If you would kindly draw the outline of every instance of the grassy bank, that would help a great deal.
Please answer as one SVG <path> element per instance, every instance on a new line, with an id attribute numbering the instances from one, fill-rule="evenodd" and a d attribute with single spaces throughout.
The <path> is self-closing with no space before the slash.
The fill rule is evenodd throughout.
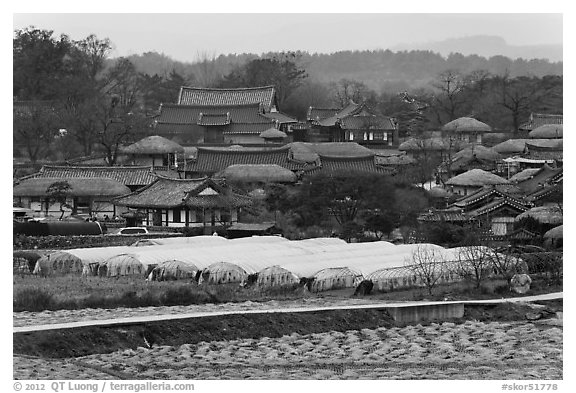
<path id="1" fill-rule="evenodd" d="M 250 300 L 292 299 L 302 297 L 295 287 L 277 288 L 272 288 L 268 290 L 260 290 L 253 288 L 241 288 L 237 284 L 221 285 L 198 285 L 194 282 L 184 281 L 147 282 L 140 277 L 125 277 L 111 278 L 66 276 L 45 278 L 31 275 L 13 277 L 13 312 L 70 309 L 134 307 L 191 305 L 196 304 L 234 302 Z"/>
<path id="2" fill-rule="evenodd" d="M 148 282 L 139 277 L 126 277 L 110 278 L 65 276 L 44 278 L 32 275 L 14 275 L 13 280 L 13 312 L 71 309 L 102 308 L 165 306 L 182 306 L 196 304 L 299 299 L 303 297 L 348 298 L 354 295 L 354 288 L 315 293 L 311 293 L 295 286 L 262 289 L 257 287 L 241 288 L 237 284 L 217 285 L 198 285 L 193 281 L 183 281 Z M 488 280 L 479 288 L 468 282 L 462 282 L 436 286 L 431 296 L 425 288 L 414 288 L 382 293 L 375 291 L 366 297 L 374 300 L 389 301 L 482 299 L 521 296 L 510 291 L 505 280 Z M 545 279 L 534 276 L 531 290 L 525 295 L 534 295 L 562 291 L 562 284 L 552 285 Z"/>

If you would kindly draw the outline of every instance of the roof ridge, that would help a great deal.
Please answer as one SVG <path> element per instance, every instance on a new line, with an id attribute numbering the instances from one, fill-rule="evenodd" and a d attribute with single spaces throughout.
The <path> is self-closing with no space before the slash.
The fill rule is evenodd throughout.
<path id="1" fill-rule="evenodd" d="M 45 167 L 49 169 L 51 168 L 72 169 L 107 169 L 105 170 L 112 169 L 150 169 L 154 166 L 135 166 L 130 165 L 122 166 L 90 166 L 68 165 L 53 165 L 45 164 L 41 169 L 42 173 Z"/>
<path id="2" fill-rule="evenodd" d="M 286 151 L 290 151 L 290 146 L 284 145 L 284 146 L 272 148 L 268 148 L 260 150 L 250 149 L 252 150 L 231 150 L 214 148 L 206 147 L 197 147 L 199 153 L 201 151 L 214 152 L 221 152 L 229 154 L 242 154 L 249 153 L 253 154 L 262 153 L 266 153 L 270 152 L 272 153 Z"/>
<path id="3" fill-rule="evenodd" d="M 262 105 L 257 102 L 253 103 L 231 104 L 209 104 L 205 105 L 197 104 L 180 104 L 176 103 L 164 104 L 163 107 L 184 109 L 197 108 L 205 109 L 208 108 L 218 108 L 241 107 L 241 108 L 248 107 L 259 107 Z"/>
<path id="4" fill-rule="evenodd" d="M 217 88 L 201 87 L 185 86 L 181 86 L 181 89 L 185 89 L 203 91 L 239 91 L 254 90 L 258 90 L 271 89 L 269 88 L 275 89 L 275 85 L 267 85 L 265 86 L 254 87 L 234 88 Z"/>

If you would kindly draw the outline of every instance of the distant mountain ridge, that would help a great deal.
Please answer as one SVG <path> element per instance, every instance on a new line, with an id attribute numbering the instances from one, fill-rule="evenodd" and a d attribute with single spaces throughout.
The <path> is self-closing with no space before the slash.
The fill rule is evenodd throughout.
<path id="1" fill-rule="evenodd" d="M 480 69 L 493 75 L 524 76 L 542 77 L 548 75 L 563 76 L 563 62 L 545 59 L 538 55 L 547 52 L 546 56 L 551 56 L 545 46 L 531 46 L 532 59 L 519 58 L 511 54 L 514 47 L 509 46 L 499 37 L 478 37 L 450 40 L 459 45 L 453 45 L 448 42 L 434 44 L 436 48 L 412 50 L 411 49 L 395 50 L 387 49 L 343 51 L 328 54 L 297 52 L 297 64 L 306 71 L 310 80 L 322 83 L 330 83 L 345 79 L 362 82 L 369 88 L 377 91 L 388 90 L 401 91 L 409 89 L 425 88 L 443 72 L 448 69 L 461 72 L 464 76 Z M 236 68 L 254 59 L 272 57 L 276 53 L 254 54 L 229 54 L 206 59 L 202 62 L 191 63 L 178 61 L 158 52 L 149 52 L 139 55 L 133 55 L 129 57 L 139 71 L 151 75 L 166 76 L 173 70 L 184 77 L 190 85 L 201 86 L 214 86 L 215 81 L 223 77 Z M 498 52 L 508 51 L 508 55 L 480 54 L 488 51 L 489 47 Z M 519 54 L 528 47 L 517 47 Z M 441 51 L 450 52 L 444 55 Z"/>
<path id="2" fill-rule="evenodd" d="M 546 59 L 552 62 L 556 62 L 563 61 L 563 45 L 559 44 L 523 45 L 525 46 L 509 45 L 501 36 L 493 36 L 479 35 L 456 38 L 452 38 L 444 40 L 425 43 L 405 44 L 399 44 L 390 49 L 394 51 L 409 50 L 428 50 L 447 56 L 451 53 L 460 53 L 463 55 L 476 55 L 486 57 L 490 57 L 500 55 L 514 59 L 521 58 L 526 60 L 535 59 Z"/>

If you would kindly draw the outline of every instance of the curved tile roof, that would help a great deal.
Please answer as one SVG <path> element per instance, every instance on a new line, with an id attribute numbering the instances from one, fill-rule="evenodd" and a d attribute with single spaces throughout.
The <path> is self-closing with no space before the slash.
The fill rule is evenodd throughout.
<path id="1" fill-rule="evenodd" d="M 237 105 L 258 103 L 263 105 L 265 112 L 270 112 L 271 108 L 275 106 L 275 86 L 268 86 L 249 88 L 226 89 L 210 88 L 188 87 L 182 86 L 179 93 L 178 104 L 203 106 L 208 105 Z"/>
<path id="2" fill-rule="evenodd" d="M 192 105 L 164 104 L 161 106 L 159 115 L 156 119 L 156 124 L 198 124 L 200 114 L 203 116 L 224 116 L 229 117 L 229 121 L 233 123 L 259 123 L 274 124 L 274 120 L 264 117 L 258 103 L 250 103 L 241 105 L 202 105 L 198 104 Z"/>

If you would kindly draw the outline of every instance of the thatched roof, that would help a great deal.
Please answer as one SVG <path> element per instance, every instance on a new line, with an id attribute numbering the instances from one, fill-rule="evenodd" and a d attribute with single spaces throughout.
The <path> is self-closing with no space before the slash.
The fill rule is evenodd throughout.
<path id="1" fill-rule="evenodd" d="M 461 150 L 454 154 L 454 159 L 463 158 L 471 158 L 475 157 L 479 159 L 484 160 L 495 161 L 503 158 L 495 149 L 487 147 L 480 145 L 474 145 Z"/>
<path id="2" fill-rule="evenodd" d="M 517 154 L 524 153 L 526 149 L 526 139 L 510 139 L 493 146 L 493 150 L 501 154 Z"/>
<path id="3" fill-rule="evenodd" d="M 89 178 L 30 178 L 21 180 L 21 182 L 13 188 L 13 196 L 30 197 L 47 197 L 46 190 L 52 183 L 66 181 L 71 187 L 68 193 L 72 196 L 105 196 L 109 197 L 129 194 L 131 192 L 129 188 L 123 184 L 113 179 L 107 178 Z"/>
<path id="4" fill-rule="evenodd" d="M 530 217 L 536 220 L 542 224 L 557 225 L 563 225 L 563 214 L 562 209 L 558 206 L 540 206 L 538 207 L 534 207 L 527 211 L 515 217 L 515 221 L 519 221 L 525 218 Z"/>
<path id="5" fill-rule="evenodd" d="M 473 118 L 467 117 L 461 117 L 450 122 L 446 124 L 442 127 L 442 131 L 453 132 L 468 132 L 472 133 L 483 132 L 491 132 L 492 128 L 488 125 Z"/>
<path id="6" fill-rule="evenodd" d="M 177 143 L 160 136 L 155 135 L 147 137 L 123 149 L 123 152 L 127 154 L 159 154 L 178 153 L 183 154 L 185 151 L 183 147 Z"/>
<path id="7" fill-rule="evenodd" d="M 264 164 L 260 165 L 231 165 L 217 175 L 217 177 L 222 177 L 231 182 L 244 182 L 249 183 L 258 182 L 269 183 L 273 182 L 286 183 L 291 183 L 296 182 L 297 176 L 291 171 L 278 165 L 272 164 Z"/>
<path id="8" fill-rule="evenodd" d="M 528 168 L 518 173 L 517 173 L 511 177 L 510 178 L 509 180 L 513 183 L 517 183 L 522 182 L 526 180 L 531 179 L 534 175 L 540 171 L 540 168 Z"/>
<path id="9" fill-rule="evenodd" d="M 540 138 L 545 139 L 557 139 L 563 137 L 563 124 L 544 124 L 529 132 L 529 138 L 538 139 Z"/>
<path id="10" fill-rule="evenodd" d="M 424 139 L 414 138 L 410 138 L 404 142 L 399 145 L 398 150 L 403 151 L 425 151 L 423 150 L 432 151 L 439 151 L 448 149 L 445 143 L 441 138 L 430 138 Z"/>
<path id="11" fill-rule="evenodd" d="M 544 238 L 559 239 L 563 238 L 563 225 L 560 225 L 556 227 L 551 229 L 544 234 Z"/>
<path id="12" fill-rule="evenodd" d="M 480 187 L 486 185 L 511 184 L 509 181 L 501 177 L 481 169 L 473 169 L 454 177 L 450 179 L 446 182 L 447 185 L 458 186 L 475 186 Z"/>
<path id="13" fill-rule="evenodd" d="M 274 139 L 279 138 L 277 139 L 282 139 L 287 137 L 287 134 L 277 129 L 273 128 L 269 128 L 258 135 L 262 138 L 269 139 Z"/>

